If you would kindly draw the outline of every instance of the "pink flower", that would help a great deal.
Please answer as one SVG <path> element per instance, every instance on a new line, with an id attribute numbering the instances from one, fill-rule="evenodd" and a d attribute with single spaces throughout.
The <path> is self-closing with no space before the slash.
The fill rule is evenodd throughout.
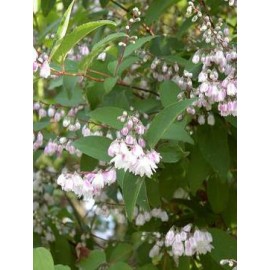
<path id="1" fill-rule="evenodd" d="M 48 61 L 43 61 L 45 62 L 41 65 L 40 70 L 40 77 L 47 78 L 50 76 L 50 67 Z"/>

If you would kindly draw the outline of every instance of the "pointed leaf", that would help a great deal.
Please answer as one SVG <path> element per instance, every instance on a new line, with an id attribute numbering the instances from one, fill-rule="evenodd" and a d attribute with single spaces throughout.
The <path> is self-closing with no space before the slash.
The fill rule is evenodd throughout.
<path id="1" fill-rule="evenodd" d="M 33 270 L 54 270 L 54 262 L 51 254 L 50 251 L 45 248 L 41 247 L 37 247 L 39 248 L 35 248 L 33 252 Z"/>
<path id="2" fill-rule="evenodd" d="M 177 102 L 165 108 L 155 116 L 146 134 L 146 138 L 151 148 L 152 147 L 153 148 L 157 143 L 160 140 L 170 127 L 178 115 L 182 113 L 187 107 L 193 103 L 195 99 L 190 99 L 188 100 L 184 100 L 181 102 Z"/>
<path id="3" fill-rule="evenodd" d="M 51 53 L 50 57 L 51 59 L 57 61 L 55 62 L 62 63 L 65 59 L 67 54 L 78 42 L 91 32 L 100 27 L 106 25 L 115 26 L 117 25 L 113 22 L 108 20 L 100 20 L 102 21 L 91 22 L 81 25 L 74 29 L 71 33 L 67 35 L 62 39 L 61 38 L 61 43 L 57 49 L 53 52 Z"/>
<path id="4" fill-rule="evenodd" d="M 141 47 L 147 42 L 156 37 L 154 36 L 147 36 L 142 38 L 141 38 L 137 40 L 136 40 L 135 44 L 131 44 L 127 46 L 124 53 L 124 57 L 126 57 L 133 53 L 133 52 Z"/>
<path id="5" fill-rule="evenodd" d="M 84 57 L 80 64 L 80 70 L 81 70 L 85 72 L 87 69 L 91 64 L 95 57 L 104 50 L 107 45 L 114 40 L 115 40 L 119 38 L 127 36 L 125 35 L 127 34 L 123 33 L 119 32 L 121 33 L 114 33 L 109 35 L 95 44 L 92 49 L 90 53 L 88 55 Z"/>
<path id="6" fill-rule="evenodd" d="M 102 123 L 106 124 L 111 127 L 116 129 L 120 129 L 123 127 L 123 123 L 118 120 L 117 117 L 121 116 L 123 112 L 123 109 L 117 107 L 113 107 L 107 106 L 109 107 L 104 107 L 98 108 L 90 113 L 89 115 L 91 119 L 96 120 Z"/>
<path id="7" fill-rule="evenodd" d="M 80 260 L 79 266 L 81 270 L 94 270 L 98 269 L 98 267 L 104 263 L 106 263 L 106 256 L 103 250 L 93 250 L 92 252 L 91 250 L 89 257 L 85 259 L 81 261 Z"/>
<path id="8" fill-rule="evenodd" d="M 106 161 L 110 161 L 111 157 L 107 154 L 108 149 L 111 143 L 111 140 L 105 137 L 97 136 L 88 136 L 75 141 L 73 145 L 83 153 L 89 156 L 99 160 Z"/>
<path id="9" fill-rule="evenodd" d="M 126 171 L 123 181 L 123 197 L 124 199 L 126 212 L 129 220 L 131 221 L 133 218 L 133 214 L 136 203 L 144 180 L 143 180 L 139 177 L 131 173 L 127 172 Z"/>

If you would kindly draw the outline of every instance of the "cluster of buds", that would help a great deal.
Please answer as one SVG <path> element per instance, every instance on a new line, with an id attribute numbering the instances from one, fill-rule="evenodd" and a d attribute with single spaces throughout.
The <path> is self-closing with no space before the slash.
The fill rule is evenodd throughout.
<path id="1" fill-rule="evenodd" d="M 48 116 L 48 117 L 52 118 L 49 120 L 52 122 L 59 122 L 65 115 L 65 111 L 62 109 L 57 109 L 53 106 L 49 106 L 46 110 L 45 105 L 38 102 L 35 102 L 33 105 L 33 110 L 37 112 L 39 119 L 41 119 Z"/>
<path id="2" fill-rule="evenodd" d="M 135 209 L 135 224 L 138 226 L 142 226 L 147 222 L 151 220 L 151 218 L 154 218 L 159 219 L 163 222 L 169 221 L 168 220 L 168 216 L 167 212 L 159 208 L 155 208 L 150 211 L 151 212 L 145 211 L 141 211 L 140 213 L 136 207 Z"/>
<path id="3" fill-rule="evenodd" d="M 153 149 L 145 151 L 146 143 L 142 137 L 145 132 L 146 128 L 138 118 L 138 115 L 129 116 L 125 110 L 122 116 L 117 117 L 121 122 L 125 122 L 124 126 L 121 130 L 118 139 L 114 140 L 111 144 L 108 149 L 108 155 L 113 157 L 109 163 L 114 163 L 115 168 L 120 169 L 131 172 L 136 175 L 140 175 L 142 177 L 145 175 L 150 178 L 157 168 L 157 164 L 159 163 L 161 158 L 159 153 L 158 153 Z"/>
<path id="4" fill-rule="evenodd" d="M 160 59 L 156 57 L 155 57 L 150 67 L 151 67 L 152 74 L 154 79 L 156 79 L 160 82 L 166 80 L 172 80 L 175 75 L 176 77 L 179 71 L 179 67 L 177 63 L 170 64 L 165 62 Z"/>
<path id="5" fill-rule="evenodd" d="M 220 265 L 228 265 L 229 267 L 233 267 L 232 270 L 237 270 L 237 261 L 233 259 L 223 259 L 220 261 Z"/>
<path id="6" fill-rule="evenodd" d="M 66 116 L 63 120 L 63 127 L 67 128 L 67 130 L 72 131 L 76 131 L 81 129 L 81 125 L 79 121 L 76 117 L 77 113 L 82 109 L 83 109 L 83 106 L 81 104 L 80 106 L 71 108 L 68 112 Z"/>
<path id="7" fill-rule="evenodd" d="M 223 0 L 229 3 L 229 6 L 237 6 L 237 0 Z"/>
<path id="8" fill-rule="evenodd" d="M 105 171 L 99 170 L 96 172 L 90 172 L 81 177 L 81 175 L 77 173 L 65 173 L 60 175 L 57 180 L 57 184 L 61 186 L 64 191 L 71 191 L 75 193 L 79 197 L 83 197 L 85 201 L 91 199 L 94 197 L 101 194 L 102 189 L 107 185 L 108 186 L 112 184 L 116 181 L 116 171 L 112 168 Z"/>
<path id="9" fill-rule="evenodd" d="M 33 72 L 39 71 L 37 70 L 40 69 L 40 74 L 39 72 L 40 77 L 47 78 L 50 76 L 50 67 L 48 61 L 48 55 L 46 54 L 45 53 L 39 56 L 38 55 L 38 54 L 34 47 L 33 50 Z"/>
<path id="10" fill-rule="evenodd" d="M 33 138 L 34 140 L 33 147 L 34 151 L 35 151 L 43 145 L 43 136 L 41 132 L 38 132 L 37 137 L 36 135 L 36 139 L 34 134 Z"/>
<path id="11" fill-rule="evenodd" d="M 157 258 L 161 259 L 164 253 L 164 248 L 168 254 L 173 257 L 176 263 L 178 264 L 178 260 L 180 256 L 191 256 L 195 255 L 205 254 L 213 249 L 211 242 L 213 241 L 212 236 L 209 232 L 196 229 L 191 233 L 192 226 L 193 225 L 189 224 L 179 230 L 175 228 L 171 228 L 167 233 L 164 239 L 158 237 L 155 244 L 152 248 L 149 253 L 149 257 L 153 258 Z"/>
<path id="12" fill-rule="evenodd" d="M 137 7 L 134 7 L 132 10 L 132 18 L 129 19 L 127 25 L 125 26 L 127 37 L 125 42 L 122 41 L 117 44 L 121 47 L 125 47 L 127 46 L 127 42 L 134 44 L 138 38 L 137 36 L 131 36 L 129 35 L 130 31 L 131 28 L 134 23 L 142 21 L 140 17 L 141 13 Z"/>
<path id="13" fill-rule="evenodd" d="M 80 157 L 82 153 L 77 149 L 74 147 L 73 142 L 72 140 L 68 140 L 66 137 L 62 137 L 58 139 L 56 139 L 53 141 L 50 139 L 44 149 L 44 154 L 51 156 L 55 154 L 58 156 L 60 156 L 61 155 L 63 150 L 66 150 L 69 154 L 73 155 L 75 154 L 79 157 Z"/>

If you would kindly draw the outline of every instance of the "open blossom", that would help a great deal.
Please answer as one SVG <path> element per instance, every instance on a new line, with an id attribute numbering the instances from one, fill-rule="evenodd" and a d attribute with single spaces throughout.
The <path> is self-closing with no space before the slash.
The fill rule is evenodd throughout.
<path id="1" fill-rule="evenodd" d="M 146 129 L 138 118 L 134 116 L 128 116 L 125 111 L 122 116 L 119 117 L 119 120 L 126 123 L 119 134 L 119 138 L 112 142 L 108 149 L 108 155 L 112 157 L 110 163 L 114 163 L 115 168 L 120 169 L 134 173 L 135 175 L 146 176 L 150 178 L 157 168 L 157 164 L 159 163 L 161 158 L 159 153 L 152 149 L 145 151 L 144 149 L 146 145 L 145 141 L 141 137 L 144 133 Z"/>
<path id="2" fill-rule="evenodd" d="M 97 195 L 100 195 L 101 191 L 105 185 L 110 185 L 116 181 L 116 173 L 113 168 L 106 171 L 99 171 L 95 173 L 93 172 L 87 174 L 82 177 L 76 172 L 72 174 L 71 173 L 61 174 L 57 180 L 57 184 L 61 186 L 64 191 L 71 191 L 75 193 L 78 197 L 82 197 L 86 200 L 90 199 Z"/>

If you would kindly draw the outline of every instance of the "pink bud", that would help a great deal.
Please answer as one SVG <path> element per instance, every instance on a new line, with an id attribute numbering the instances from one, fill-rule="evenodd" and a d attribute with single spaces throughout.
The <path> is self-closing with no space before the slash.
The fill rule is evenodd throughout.
<path id="1" fill-rule="evenodd" d="M 128 132 L 129 134 L 129 129 L 127 127 L 123 127 L 125 128 L 122 128 L 121 133 L 123 136 L 127 136 Z"/>
<path id="2" fill-rule="evenodd" d="M 127 135 L 125 141 L 126 143 L 130 145 L 134 144 L 135 139 L 130 135 Z"/>
<path id="3" fill-rule="evenodd" d="M 143 135 L 145 131 L 145 129 L 143 125 L 139 124 L 138 124 L 136 128 L 135 129 L 135 130 L 139 135 Z"/>
<path id="4" fill-rule="evenodd" d="M 127 124 L 127 128 L 130 129 L 133 127 L 133 121 L 132 120 L 128 120 Z"/>
<path id="5" fill-rule="evenodd" d="M 146 145 L 145 140 L 141 138 L 139 138 L 138 143 L 143 149 Z"/>

